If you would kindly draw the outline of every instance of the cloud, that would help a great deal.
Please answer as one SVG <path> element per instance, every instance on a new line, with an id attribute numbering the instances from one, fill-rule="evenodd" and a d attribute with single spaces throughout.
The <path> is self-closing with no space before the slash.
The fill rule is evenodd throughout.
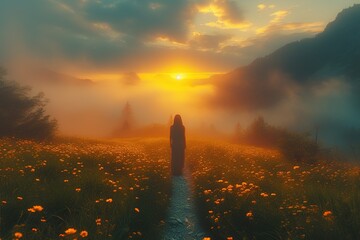
<path id="1" fill-rule="evenodd" d="M 277 11 L 271 14 L 270 16 L 274 18 L 271 21 L 271 23 L 276 23 L 281 22 L 284 18 L 290 14 L 290 12 L 286 10 L 281 10 Z"/>
<path id="2" fill-rule="evenodd" d="M 261 11 L 268 9 L 272 9 L 276 7 L 275 6 L 274 4 L 267 5 L 263 3 L 261 3 L 257 5 L 258 10 Z"/>
<path id="3" fill-rule="evenodd" d="M 143 0 L 125 0 L 121 1 L 111 1 L 110 3 L 107 1 L 88 1 L 85 5 L 85 9 L 86 17 L 93 21 L 109 24 L 114 29 L 115 29 L 121 33 L 143 39 L 150 40 L 156 39 L 158 37 L 165 37 L 178 42 L 185 42 L 189 33 L 188 30 L 196 13 L 195 5 L 189 1 L 185 0 L 170 1 L 164 0 L 149 1 Z"/>
<path id="4" fill-rule="evenodd" d="M 325 26 L 323 22 L 294 22 L 292 23 L 288 23 L 284 24 L 281 26 L 281 30 L 288 31 L 307 32 L 311 32 L 318 33 L 322 31 L 323 31 Z"/>
<path id="5" fill-rule="evenodd" d="M 249 28 L 253 24 L 244 19 L 244 15 L 243 13 L 235 1 L 229 0 L 214 0 L 210 1 L 206 1 L 206 3 L 198 6 L 198 11 L 201 13 L 209 13 L 215 16 L 218 19 L 214 22 L 208 22 L 206 25 L 211 27 L 231 29 L 234 28 L 242 29 L 244 30 Z"/>
<path id="6" fill-rule="evenodd" d="M 222 43 L 230 39 L 232 37 L 229 35 L 223 34 L 211 35 L 205 34 L 195 33 L 193 38 L 191 39 L 189 43 L 191 47 L 202 50 L 219 50 L 220 47 Z"/>
<path id="7" fill-rule="evenodd" d="M 272 18 L 268 24 L 264 26 L 260 27 L 256 29 L 256 34 L 259 35 L 265 35 L 272 34 L 276 32 L 298 32 L 296 33 L 305 32 L 309 32 L 316 33 L 320 32 L 324 30 L 325 24 L 322 22 L 284 22 L 284 19 L 291 13 L 287 10 L 281 10 L 274 12 L 270 15 Z"/>
<path id="8" fill-rule="evenodd" d="M 196 8 L 201 4 L 209 3 L 209 1 L 198 1 L 186 0 L 172 1 L 160 0 L 156 1 L 136 0 L 111 1 L 79 0 L 35 0 L 26 2 L 12 1 L 0 1 L 0 28 L 5 30 L 0 32 L 0 63 L 15 70 L 17 65 L 37 65 L 57 71 L 72 74 L 92 73 L 98 71 L 124 72 L 159 71 L 167 65 L 193 65 L 193 70 L 207 71 L 211 68 L 227 70 L 238 65 L 239 61 L 225 53 L 221 53 L 216 50 L 228 36 L 224 34 L 210 34 L 202 33 L 200 37 L 193 38 L 191 34 L 194 30 L 192 21 L 195 14 L 199 14 Z M 224 10 L 222 19 L 233 22 L 241 22 L 237 15 L 230 8 L 234 2 L 216 1 Z M 203 53 L 204 48 L 209 51 Z"/>
<path id="9" fill-rule="evenodd" d="M 205 25 L 207 26 L 222 29 L 239 29 L 245 31 L 249 29 L 252 25 L 252 23 L 248 21 L 244 21 L 243 23 L 231 23 L 219 20 L 215 22 L 210 22 Z"/>
<path id="10" fill-rule="evenodd" d="M 257 7 L 259 10 L 263 10 L 266 9 L 267 6 L 264 4 L 258 4 Z"/>
<path id="11" fill-rule="evenodd" d="M 35 0 L 26 2 L 12 1 L 0 1 L 0 28 L 5 30 L 0 32 L 0 62 L 7 67 L 22 65 L 36 65 L 72 75 L 107 71 L 120 73 L 125 72 L 161 71 L 171 66 L 191 66 L 183 69 L 190 69 L 197 71 L 227 71 L 240 65 L 249 63 L 252 59 L 267 52 L 264 43 L 257 52 L 254 45 L 277 31 L 295 31 L 312 27 L 299 23 L 290 23 L 281 27 L 273 26 L 266 29 L 264 36 L 260 36 L 258 42 L 253 39 L 241 40 L 234 36 L 229 29 L 249 30 L 251 25 L 244 17 L 244 13 L 235 1 L 223 0 L 179 0 L 175 1 L 159 0 L 152 1 L 146 0 L 61 0 Z M 194 36 L 192 32 L 197 31 L 193 17 L 198 14 L 210 14 L 215 21 L 210 21 L 204 24 L 217 28 L 216 30 L 203 31 Z M 245 55 L 251 52 L 257 55 Z M 249 46 L 253 46 L 252 51 Z"/>

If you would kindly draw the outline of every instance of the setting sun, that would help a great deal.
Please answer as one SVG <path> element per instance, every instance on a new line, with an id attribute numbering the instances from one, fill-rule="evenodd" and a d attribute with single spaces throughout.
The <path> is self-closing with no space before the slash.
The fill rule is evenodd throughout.
<path id="1" fill-rule="evenodd" d="M 181 74 L 177 74 L 175 78 L 177 79 L 175 80 L 182 80 L 183 79 L 183 75 Z"/>

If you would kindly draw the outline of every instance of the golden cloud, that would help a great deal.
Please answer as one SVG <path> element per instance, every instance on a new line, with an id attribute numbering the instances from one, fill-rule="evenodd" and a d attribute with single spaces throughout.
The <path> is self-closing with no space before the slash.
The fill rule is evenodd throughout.
<path id="1" fill-rule="evenodd" d="M 286 16 L 290 14 L 290 12 L 286 10 L 281 10 L 277 11 L 271 14 L 270 16 L 274 18 L 271 21 L 271 23 L 277 23 L 282 21 Z"/>
<path id="2" fill-rule="evenodd" d="M 266 9 L 267 6 L 264 4 L 258 4 L 257 7 L 259 10 L 263 10 Z"/>
<path id="3" fill-rule="evenodd" d="M 234 1 L 226 0 L 213 0 L 210 4 L 204 5 L 198 5 L 198 12 L 200 13 L 211 14 L 217 18 L 216 21 L 210 22 L 205 25 L 216 28 L 235 29 L 240 29 L 245 30 L 249 28 L 252 24 L 248 21 L 244 21 L 242 13 Z"/>
<path id="4" fill-rule="evenodd" d="M 232 23 L 228 21 L 223 21 L 219 20 L 215 22 L 210 22 L 206 24 L 206 26 L 218 28 L 225 29 L 239 29 L 245 31 L 249 29 L 252 25 L 252 23 L 248 21 L 240 23 Z"/>

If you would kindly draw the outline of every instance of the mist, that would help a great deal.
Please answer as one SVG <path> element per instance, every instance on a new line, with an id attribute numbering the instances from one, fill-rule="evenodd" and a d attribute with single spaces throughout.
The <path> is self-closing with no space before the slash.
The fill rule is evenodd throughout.
<path id="1" fill-rule="evenodd" d="M 185 79 L 180 82 L 167 74 L 155 74 L 147 79 L 141 79 L 134 73 L 123 73 L 115 74 L 109 79 L 99 79 L 95 81 L 90 79 L 83 79 L 51 71 L 44 75 L 44 71 L 33 71 L 33 69 L 22 69 L 22 71 L 8 71 L 8 78 L 31 87 L 33 94 L 44 92 L 48 102 L 46 109 L 48 113 L 58 121 L 60 134 L 93 137 L 108 137 L 119 125 L 123 108 L 127 102 L 131 105 L 137 128 L 153 124 L 160 124 L 167 125 L 170 117 L 178 113 L 183 116 L 185 124 L 191 128 L 198 128 L 202 126 L 211 126 L 211 113 L 203 100 L 212 92 L 212 86 L 206 83 L 194 84 L 195 80 Z"/>

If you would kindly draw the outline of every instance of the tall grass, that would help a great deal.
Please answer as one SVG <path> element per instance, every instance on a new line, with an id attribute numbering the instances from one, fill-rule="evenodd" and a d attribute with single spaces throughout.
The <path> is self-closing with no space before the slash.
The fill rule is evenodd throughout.
<path id="1" fill-rule="evenodd" d="M 168 142 L 164 140 L 147 140 L 143 139 L 121 140 L 116 142 L 69 140 L 64 140 L 52 143 L 39 143 L 3 138 L 0 142 L 0 239 L 7 239 L 62 239 L 161 239 L 163 227 L 171 190 L 169 152 Z M 346 163 L 332 161 L 304 162 L 296 163 L 284 160 L 279 151 L 253 147 L 214 142 L 188 141 L 186 153 L 186 163 L 192 175 L 194 186 L 194 191 L 198 212 L 206 231 L 212 234 L 213 239 L 225 239 L 229 237 L 238 239 L 360 239 L 360 167 Z"/>
<path id="2" fill-rule="evenodd" d="M 166 208 L 169 199 L 171 183 L 169 173 L 168 151 L 162 141 L 148 141 L 140 143 L 126 142 L 63 141 L 49 144 L 7 139 L 0 141 L 0 239 L 15 239 L 15 233 L 21 234 L 24 239 L 56 239 L 63 238 L 67 239 L 82 238 L 79 234 L 89 239 L 160 239 L 162 224 L 166 214 Z M 71 234 L 72 227 L 77 232 Z"/>
<path id="3" fill-rule="evenodd" d="M 188 148 L 187 159 L 195 184 L 195 191 L 199 213 L 206 228 L 210 229 L 214 239 L 225 239 L 230 236 L 236 239 L 360 239 L 360 183 L 360 167 L 349 164 L 331 161 L 320 161 L 316 163 L 293 163 L 283 160 L 281 156 L 277 151 L 245 146 L 214 143 L 205 144 L 200 142 Z"/>

